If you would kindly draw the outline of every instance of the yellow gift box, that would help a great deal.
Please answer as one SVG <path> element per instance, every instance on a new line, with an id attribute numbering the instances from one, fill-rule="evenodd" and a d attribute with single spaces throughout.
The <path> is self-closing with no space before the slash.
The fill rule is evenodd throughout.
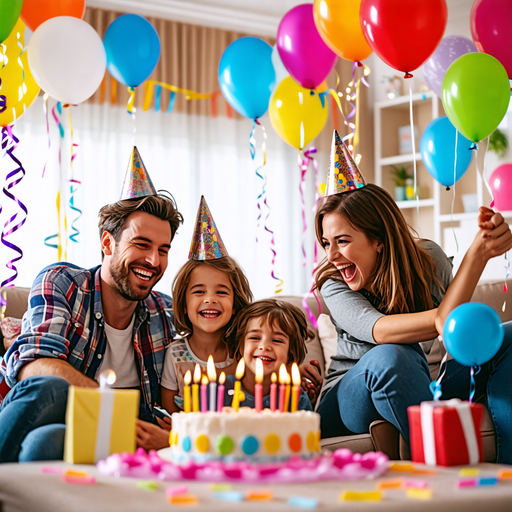
<path id="1" fill-rule="evenodd" d="M 70 386 L 66 414 L 66 429 L 64 453 L 64 460 L 69 463 L 78 464 L 93 464 L 107 457 L 113 453 L 127 452 L 134 453 L 136 448 L 136 421 L 138 416 L 139 396 L 139 390 L 118 390 L 107 388 L 85 388 Z"/>

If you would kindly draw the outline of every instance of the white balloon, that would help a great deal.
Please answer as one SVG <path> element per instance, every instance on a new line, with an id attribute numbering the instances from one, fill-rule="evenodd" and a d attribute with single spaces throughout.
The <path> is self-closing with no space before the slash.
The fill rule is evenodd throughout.
<path id="1" fill-rule="evenodd" d="M 50 19 L 39 26 L 32 35 L 28 48 L 28 60 L 30 68 L 37 83 L 44 91 L 57 100 L 65 104 L 78 104 L 92 96 L 102 82 L 106 68 L 106 54 L 102 40 L 95 30 L 86 22 L 74 17 L 62 16 Z"/>
<path id="2" fill-rule="evenodd" d="M 290 75 L 286 69 L 280 57 L 278 52 L 277 45 L 274 45 L 271 56 L 271 60 L 274 68 L 276 80 L 275 87 L 277 87 L 282 80 Z"/>

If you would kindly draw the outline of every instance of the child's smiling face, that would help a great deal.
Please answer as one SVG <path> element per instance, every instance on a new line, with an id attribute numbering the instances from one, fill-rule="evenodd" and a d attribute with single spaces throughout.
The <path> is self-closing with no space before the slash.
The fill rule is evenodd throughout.
<path id="1" fill-rule="evenodd" d="M 265 376 L 269 376 L 273 372 L 278 373 L 281 364 L 287 364 L 290 344 L 289 336 L 276 324 L 272 325 L 263 317 L 258 318 L 253 318 L 249 320 L 244 340 L 243 356 L 248 369 L 250 369 L 252 373 L 256 374 L 256 360 L 261 359 Z"/>

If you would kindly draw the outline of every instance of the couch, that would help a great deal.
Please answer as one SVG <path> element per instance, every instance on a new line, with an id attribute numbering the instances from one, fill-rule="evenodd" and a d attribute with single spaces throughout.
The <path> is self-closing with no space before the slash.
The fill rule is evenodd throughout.
<path id="1" fill-rule="evenodd" d="M 340 448 L 350 448 L 353 452 L 364 453 L 371 451 L 378 450 L 387 454 L 391 460 L 410 459 L 410 452 L 396 428 L 386 421 L 375 421 L 370 427 L 370 432 L 358 435 L 322 439 L 322 448 L 333 450 Z M 495 282 L 483 282 L 478 285 L 472 298 L 472 302 L 481 302 L 490 305 L 499 315 L 503 322 L 512 320 L 512 303 L 504 289 L 504 280 Z M 325 375 L 326 363 L 329 359 L 328 353 L 332 353 L 333 347 L 328 345 L 327 341 L 322 335 L 322 324 L 325 328 L 326 317 L 320 317 L 319 325 L 320 330 L 314 328 L 308 318 L 309 325 L 315 334 L 315 338 L 308 343 L 307 361 L 316 360 L 320 363 L 323 377 Z M 0 288 L 0 295 L 6 294 L 7 304 L 4 314 L 5 318 L 21 318 L 27 308 L 29 288 Z M 490 416 L 486 413 L 481 430 L 484 442 L 485 462 L 494 462 L 496 458 L 495 439 L 494 429 Z M 301 296 L 277 296 L 280 300 L 287 301 L 303 309 Z M 318 305 L 314 297 L 309 297 L 307 301 L 311 311 L 318 319 L 320 313 Z M 431 365 L 431 374 L 434 379 L 439 369 L 437 365 Z M 322 314 L 329 314 L 323 300 L 320 300 Z M 0 338 L 0 348 L 4 344 L 4 340 Z M 512 286 L 512 281 L 508 281 L 508 286 Z"/>

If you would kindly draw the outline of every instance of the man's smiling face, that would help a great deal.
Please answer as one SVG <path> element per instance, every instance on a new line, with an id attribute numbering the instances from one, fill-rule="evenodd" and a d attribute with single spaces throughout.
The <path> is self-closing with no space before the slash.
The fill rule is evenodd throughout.
<path id="1" fill-rule="evenodd" d="M 168 222 L 148 213 L 138 211 L 133 213 L 127 218 L 119 242 L 115 241 L 110 233 L 105 232 L 102 237 L 102 248 L 106 257 L 104 262 L 107 266 L 111 277 L 111 284 L 121 296 L 127 300 L 134 301 L 144 300 L 164 274 L 168 264 L 168 254 L 171 242 L 171 228 Z"/>

